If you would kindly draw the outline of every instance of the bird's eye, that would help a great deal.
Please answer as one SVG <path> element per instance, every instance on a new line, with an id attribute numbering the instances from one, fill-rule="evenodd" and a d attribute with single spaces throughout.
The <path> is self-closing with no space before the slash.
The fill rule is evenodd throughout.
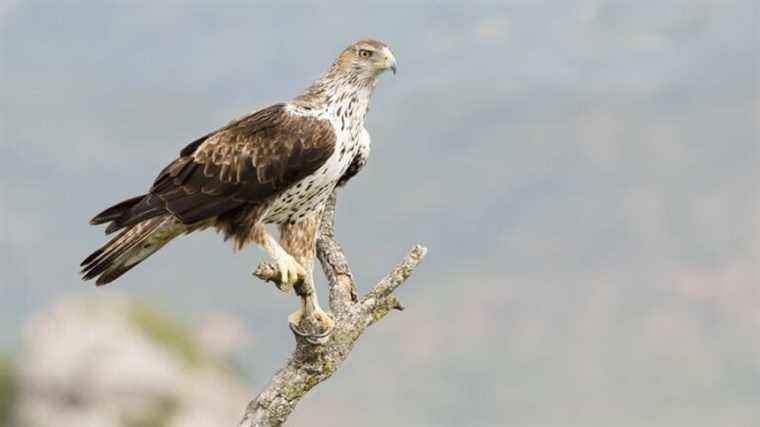
<path id="1" fill-rule="evenodd" d="M 368 58 L 372 56 L 372 52 L 370 50 L 364 49 L 360 49 L 359 52 L 359 56 L 363 58 Z"/>

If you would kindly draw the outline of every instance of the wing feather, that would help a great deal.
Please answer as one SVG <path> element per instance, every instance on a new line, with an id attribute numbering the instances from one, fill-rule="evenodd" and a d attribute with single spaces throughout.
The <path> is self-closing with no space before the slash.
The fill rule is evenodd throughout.
<path id="1" fill-rule="evenodd" d="M 336 143 L 336 135 L 329 121 L 315 117 L 295 115 L 288 112 L 284 104 L 276 104 L 231 122 L 223 128 L 199 138 L 182 149 L 178 158 L 161 171 L 155 180 L 149 193 L 108 227 L 111 232 L 163 213 L 171 213 L 186 225 L 223 214 L 246 204 L 262 204 L 320 168 L 333 153 Z"/>

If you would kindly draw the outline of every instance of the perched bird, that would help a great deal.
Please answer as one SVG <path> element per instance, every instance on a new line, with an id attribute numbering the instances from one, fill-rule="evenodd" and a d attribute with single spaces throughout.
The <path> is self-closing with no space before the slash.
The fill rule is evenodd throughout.
<path id="1" fill-rule="evenodd" d="M 281 273 L 281 288 L 288 289 L 306 274 L 304 268 L 293 256 L 306 263 L 313 258 L 321 213 L 326 201 L 336 186 L 344 183 L 362 168 L 369 154 L 370 138 L 364 124 L 370 100 L 379 76 L 386 70 L 396 71 L 396 61 L 388 45 L 376 40 L 363 39 L 344 49 L 327 71 L 300 95 L 288 102 L 275 104 L 232 121 L 227 125 L 192 142 L 180 151 L 179 156 L 161 171 L 146 194 L 127 199 L 101 212 L 89 222 L 94 225 L 108 223 L 106 234 L 118 232 L 115 237 L 81 263 L 84 281 L 95 278 L 98 286 L 110 283 L 134 267 L 178 236 L 213 227 L 233 242 L 236 250 L 252 242 L 260 245 L 273 259 Z M 269 223 L 279 224 L 283 246 L 264 227 Z M 291 323 L 297 323 L 300 313 L 291 314 Z"/>

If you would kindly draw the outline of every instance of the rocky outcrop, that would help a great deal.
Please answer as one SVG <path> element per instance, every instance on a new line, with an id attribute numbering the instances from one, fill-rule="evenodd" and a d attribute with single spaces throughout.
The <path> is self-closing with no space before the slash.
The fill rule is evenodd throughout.
<path id="1" fill-rule="evenodd" d="M 244 328 L 234 318 L 215 316 L 197 331 L 189 330 L 166 315 L 150 306 L 122 296 L 92 298 L 69 298 L 34 316 L 26 325 L 23 349 L 15 363 L 15 424 L 22 427 L 196 427 L 234 425 L 239 421 L 240 411 L 251 395 L 227 360 L 228 353 L 247 338 Z"/>

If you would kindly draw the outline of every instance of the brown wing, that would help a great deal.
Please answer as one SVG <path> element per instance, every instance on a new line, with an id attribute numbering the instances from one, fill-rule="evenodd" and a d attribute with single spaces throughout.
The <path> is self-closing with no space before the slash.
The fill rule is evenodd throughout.
<path id="1" fill-rule="evenodd" d="M 180 156 L 160 173 L 148 194 L 116 218 L 107 218 L 115 222 L 106 231 L 111 232 L 161 214 L 171 213 L 187 225 L 219 215 L 244 205 L 264 202 L 317 170 L 332 155 L 337 138 L 328 120 L 294 115 L 287 112 L 284 104 L 277 104 L 232 122 L 226 126 L 191 143 L 180 152 Z"/>

